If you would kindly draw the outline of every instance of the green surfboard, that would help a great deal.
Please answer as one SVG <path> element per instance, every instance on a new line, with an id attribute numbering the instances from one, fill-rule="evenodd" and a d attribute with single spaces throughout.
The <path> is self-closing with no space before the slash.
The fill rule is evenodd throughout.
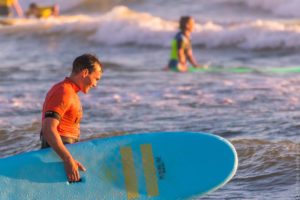
<path id="1" fill-rule="evenodd" d="M 189 72 L 228 72 L 237 72 L 241 73 L 250 72 L 257 72 L 276 73 L 287 73 L 300 72 L 300 67 L 281 68 L 273 68 L 257 69 L 245 67 L 239 67 L 227 68 L 215 67 L 203 68 L 199 68 L 189 67 Z M 176 69 L 170 69 L 173 71 L 179 71 Z"/>

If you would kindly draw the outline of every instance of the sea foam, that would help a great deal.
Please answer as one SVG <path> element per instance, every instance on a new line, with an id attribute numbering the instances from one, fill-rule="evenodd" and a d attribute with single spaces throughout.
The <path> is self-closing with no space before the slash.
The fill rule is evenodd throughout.
<path id="1" fill-rule="evenodd" d="M 68 37 L 71 35 L 82 37 L 82 39 L 95 43 L 106 45 L 123 45 L 154 46 L 168 48 L 170 47 L 172 39 L 178 30 L 178 25 L 177 21 L 172 21 L 157 17 L 147 13 L 134 11 L 124 6 L 116 6 L 111 11 L 93 16 L 85 15 L 63 16 L 57 18 L 41 19 L 43 20 L 34 19 L 30 19 L 25 23 L 19 23 L 9 26 L 0 26 L 0 35 L 11 36 L 15 35 L 24 36 L 32 36 L 44 37 L 50 35 L 56 35 L 62 37 Z M 196 21 L 195 31 L 192 35 L 193 45 L 208 48 L 236 48 L 249 50 L 272 49 L 296 49 L 300 48 L 300 24 L 293 21 L 281 21 L 256 19 L 251 21 L 232 22 L 231 24 L 211 21 L 201 22 Z"/>

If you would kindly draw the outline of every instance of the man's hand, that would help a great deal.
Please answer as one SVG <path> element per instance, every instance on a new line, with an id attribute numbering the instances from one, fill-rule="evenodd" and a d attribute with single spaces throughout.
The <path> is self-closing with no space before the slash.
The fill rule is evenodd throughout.
<path id="1" fill-rule="evenodd" d="M 86 171 L 86 169 L 77 161 L 73 159 L 71 155 L 66 148 L 63 143 L 60 136 L 57 131 L 57 127 L 60 121 L 55 118 L 45 118 L 44 120 L 42 129 L 43 135 L 49 144 L 54 150 L 62 159 L 64 161 L 65 169 L 68 179 L 71 182 L 76 182 L 80 180 L 79 173 L 78 169 L 79 167 L 82 171 Z"/>
<path id="2" fill-rule="evenodd" d="M 69 159 L 64 162 L 65 166 L 65 170 L 67 174 L 68 180 L 70 182 L 78 182 L 80 179 L 78 167 L 81 171 L 86 171 L 86 169 L 77 161 L 73 159 Z"/>

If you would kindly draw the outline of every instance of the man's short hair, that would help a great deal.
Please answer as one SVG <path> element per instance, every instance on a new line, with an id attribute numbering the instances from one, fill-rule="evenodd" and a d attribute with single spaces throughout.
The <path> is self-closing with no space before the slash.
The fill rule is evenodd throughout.
<path id="1" fill-rule="evenodd" d="M 84 54 L 82 55 L 77 57 L 73 62 L 72 74 L 73 73 L 77 74 L 80 73 L 82 70 L 87 69 L 88 69 L 88 72 L 91 73 L 95 70 L 95 64 L 99 64 L 102 73 L 103 71 L 103 69 L 101 64 L 99 60 L 96 55 L 90 54 Z"/>

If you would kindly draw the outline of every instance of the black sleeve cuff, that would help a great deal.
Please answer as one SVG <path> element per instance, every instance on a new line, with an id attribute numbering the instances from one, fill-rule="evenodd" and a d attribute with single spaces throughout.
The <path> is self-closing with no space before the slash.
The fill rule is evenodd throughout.
<path id="1" fill-rule="evenodd" d="M 53 111 L 46 111 L 45 114 L 44 118 L 54 118 L 58 120 L 59 122 L 61 119 L 61 117 L 57 112 Z"/>

